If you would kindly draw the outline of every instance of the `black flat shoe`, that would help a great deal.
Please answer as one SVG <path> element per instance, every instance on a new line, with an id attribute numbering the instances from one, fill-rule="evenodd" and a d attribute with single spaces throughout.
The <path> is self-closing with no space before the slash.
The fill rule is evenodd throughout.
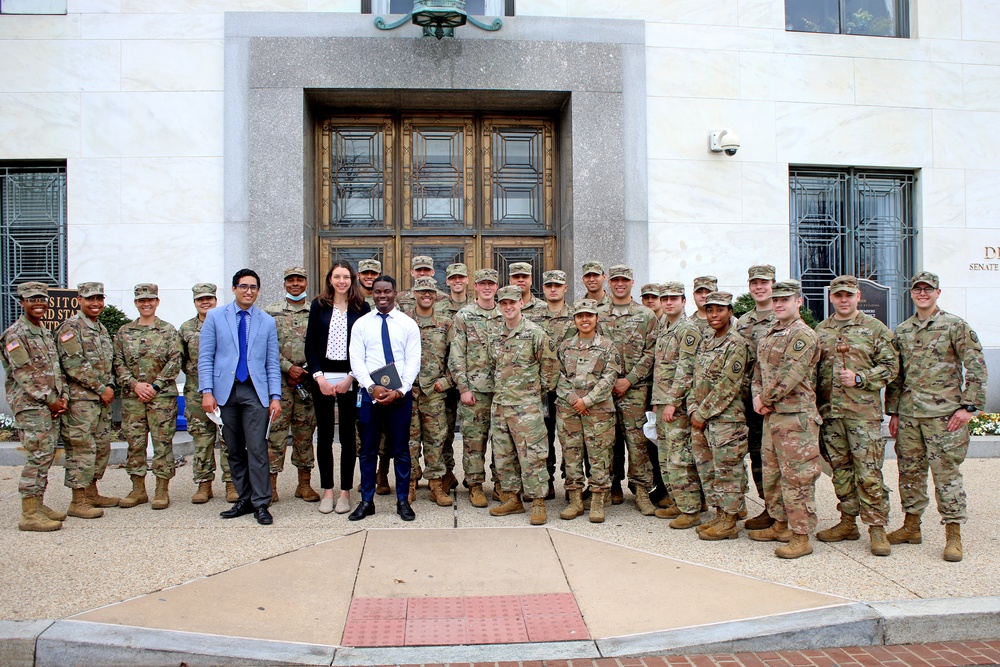
<path id="1" fill-rule="evenodd" d="M 258 523 L 262 525 L 270 525 L 273 523 L 273 519 L 266 505 L 261 505 L 253 510 Z"/>
<path id="2" fill-rule="evenodd" d="M 249 500 L 238 500 L 230 509 L 220 512 L 220 518 L 227 519 L 236 518 L 254 512 L 254 508 Z"/>
<path id="3" fill-rule="evenodd" d="M 415 518 L 415 514 L 407 500 L 399 500 L 397 504 L 397 512 L 403 521 L 413 521 Z"/>
<path id="4" fill-rule="evenodd" d="M 348 516 L 348 520 L 353 521 L 357 521 L 369 516 L 375 515 L 375 507 L 373 501 L 360 500 L 360 502 L 353 512 Z"/>

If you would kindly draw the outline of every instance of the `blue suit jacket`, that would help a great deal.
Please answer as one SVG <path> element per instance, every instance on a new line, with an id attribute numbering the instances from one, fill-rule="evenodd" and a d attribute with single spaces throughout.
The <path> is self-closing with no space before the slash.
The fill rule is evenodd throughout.
<path id="1" fill-rule="evenodd" d="M 224 405 L 228 400 L 235 382 L 235 373 L 239 358 L 237 305 L 233 302 L 223 307 L 209 311 L 201 331 L 199 346 L 199 391 L 211 390 L 219 405 Z M 250 377 L 262 405 L 267 406 L 271 396 L 281 394 L 280 352 L 277 337 L 275 320 L 261 309 L 251 305 L 251 321 L 249 335 L 247 360 Z"/>

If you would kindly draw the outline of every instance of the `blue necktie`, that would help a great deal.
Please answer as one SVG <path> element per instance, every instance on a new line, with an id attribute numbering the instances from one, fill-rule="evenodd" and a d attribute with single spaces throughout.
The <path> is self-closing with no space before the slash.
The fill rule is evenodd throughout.
<path id="1" fill-rule="evenodd" d="M 387 364 L 394 362 L 394 357 L 391 346 L 388 328 L 388 319 L 389 313 L 377 313 L 382 319 L 381 335 L 385 362 Z"/>
<path id="2" fill-rule="evenodd" d="M 247 312 L 243 310 L 238 310 L 239 321 L 238 326 L 239 358 L 236 373 L 236 379 L 241 382 L 245 382 L 249 375 L 247 360 L 247 327 L 246 320 Z"/>

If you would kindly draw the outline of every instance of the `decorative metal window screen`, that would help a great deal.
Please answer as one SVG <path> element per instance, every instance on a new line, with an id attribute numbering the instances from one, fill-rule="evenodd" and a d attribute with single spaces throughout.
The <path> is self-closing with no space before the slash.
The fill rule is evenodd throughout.
<path id="1" fill-rule="evenodd" d="M 51 286 L 66 286 L 66 166 L 34 167 L 0 167 L 0 283 L 0 297 L 2 301 L 0 312 L 0 328 L 4 329 L 15 321 L 20 311 L 17 289 L 18 284 L 35 280 L 44 282 Z"/>
<path id="2" fill-rule="evenodd" d="M 822 170 L 795 167 L 790 170 L 791 269 L 793 277 L 801 280 L 808 306 L 819 320 L 824 313 L 824 289 L 835 276 L 847 274 L 891 286 L 890 324 L 893 328 L 913 313 L 908 291 L 908 281 L 914 270 L 914 241 L 916 234 L 913 217 L 913 190 L 915 175 L 910 172 L 889 172 L 854 169 L 844 170 Z"/>
<path id="3" fill-rule="evenodd" d="M 785 11 L 786 31 L 816 32 L 909 38 L 909 0 L 785 0 Z"/>
<path id="4" fill-rule="evenodd" d="M 391 156 L 393 137 L 392 123 L 388 118 L 378 117 L 365 118 L 359 117 L 355 126 L 335 126 L 329 120 L 324 126 L 320 148 L 323 167 L 321 188 L 325 215 L 323 221 L 323 229 L 385 229 L 391 220 L 392 188 Z"/>

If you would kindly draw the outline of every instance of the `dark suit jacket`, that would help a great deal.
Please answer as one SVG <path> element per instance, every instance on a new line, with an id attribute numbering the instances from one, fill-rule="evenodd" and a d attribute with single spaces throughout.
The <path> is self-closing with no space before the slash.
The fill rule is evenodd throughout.
<path id="1" fill-rule="evenodd" d="M 310 310 L 305 343 L 305 349 L 309 372 L 314 373 L 318 371 L 331 372 L 338 370 L 333 368 L 334 362 L 326 358 L 326 353 L 329 335 L 329 330 L 333 307 L 322 304 L 318 298 L 312 301 Z M 347 309 L 347 345 L 349 350 L 352 330 L 355 322 L 363 315 L 369 312 L 372 307 L 365 301 L 360 310 Z M 349 353 L 343 371 L 349 370 Z"/>

